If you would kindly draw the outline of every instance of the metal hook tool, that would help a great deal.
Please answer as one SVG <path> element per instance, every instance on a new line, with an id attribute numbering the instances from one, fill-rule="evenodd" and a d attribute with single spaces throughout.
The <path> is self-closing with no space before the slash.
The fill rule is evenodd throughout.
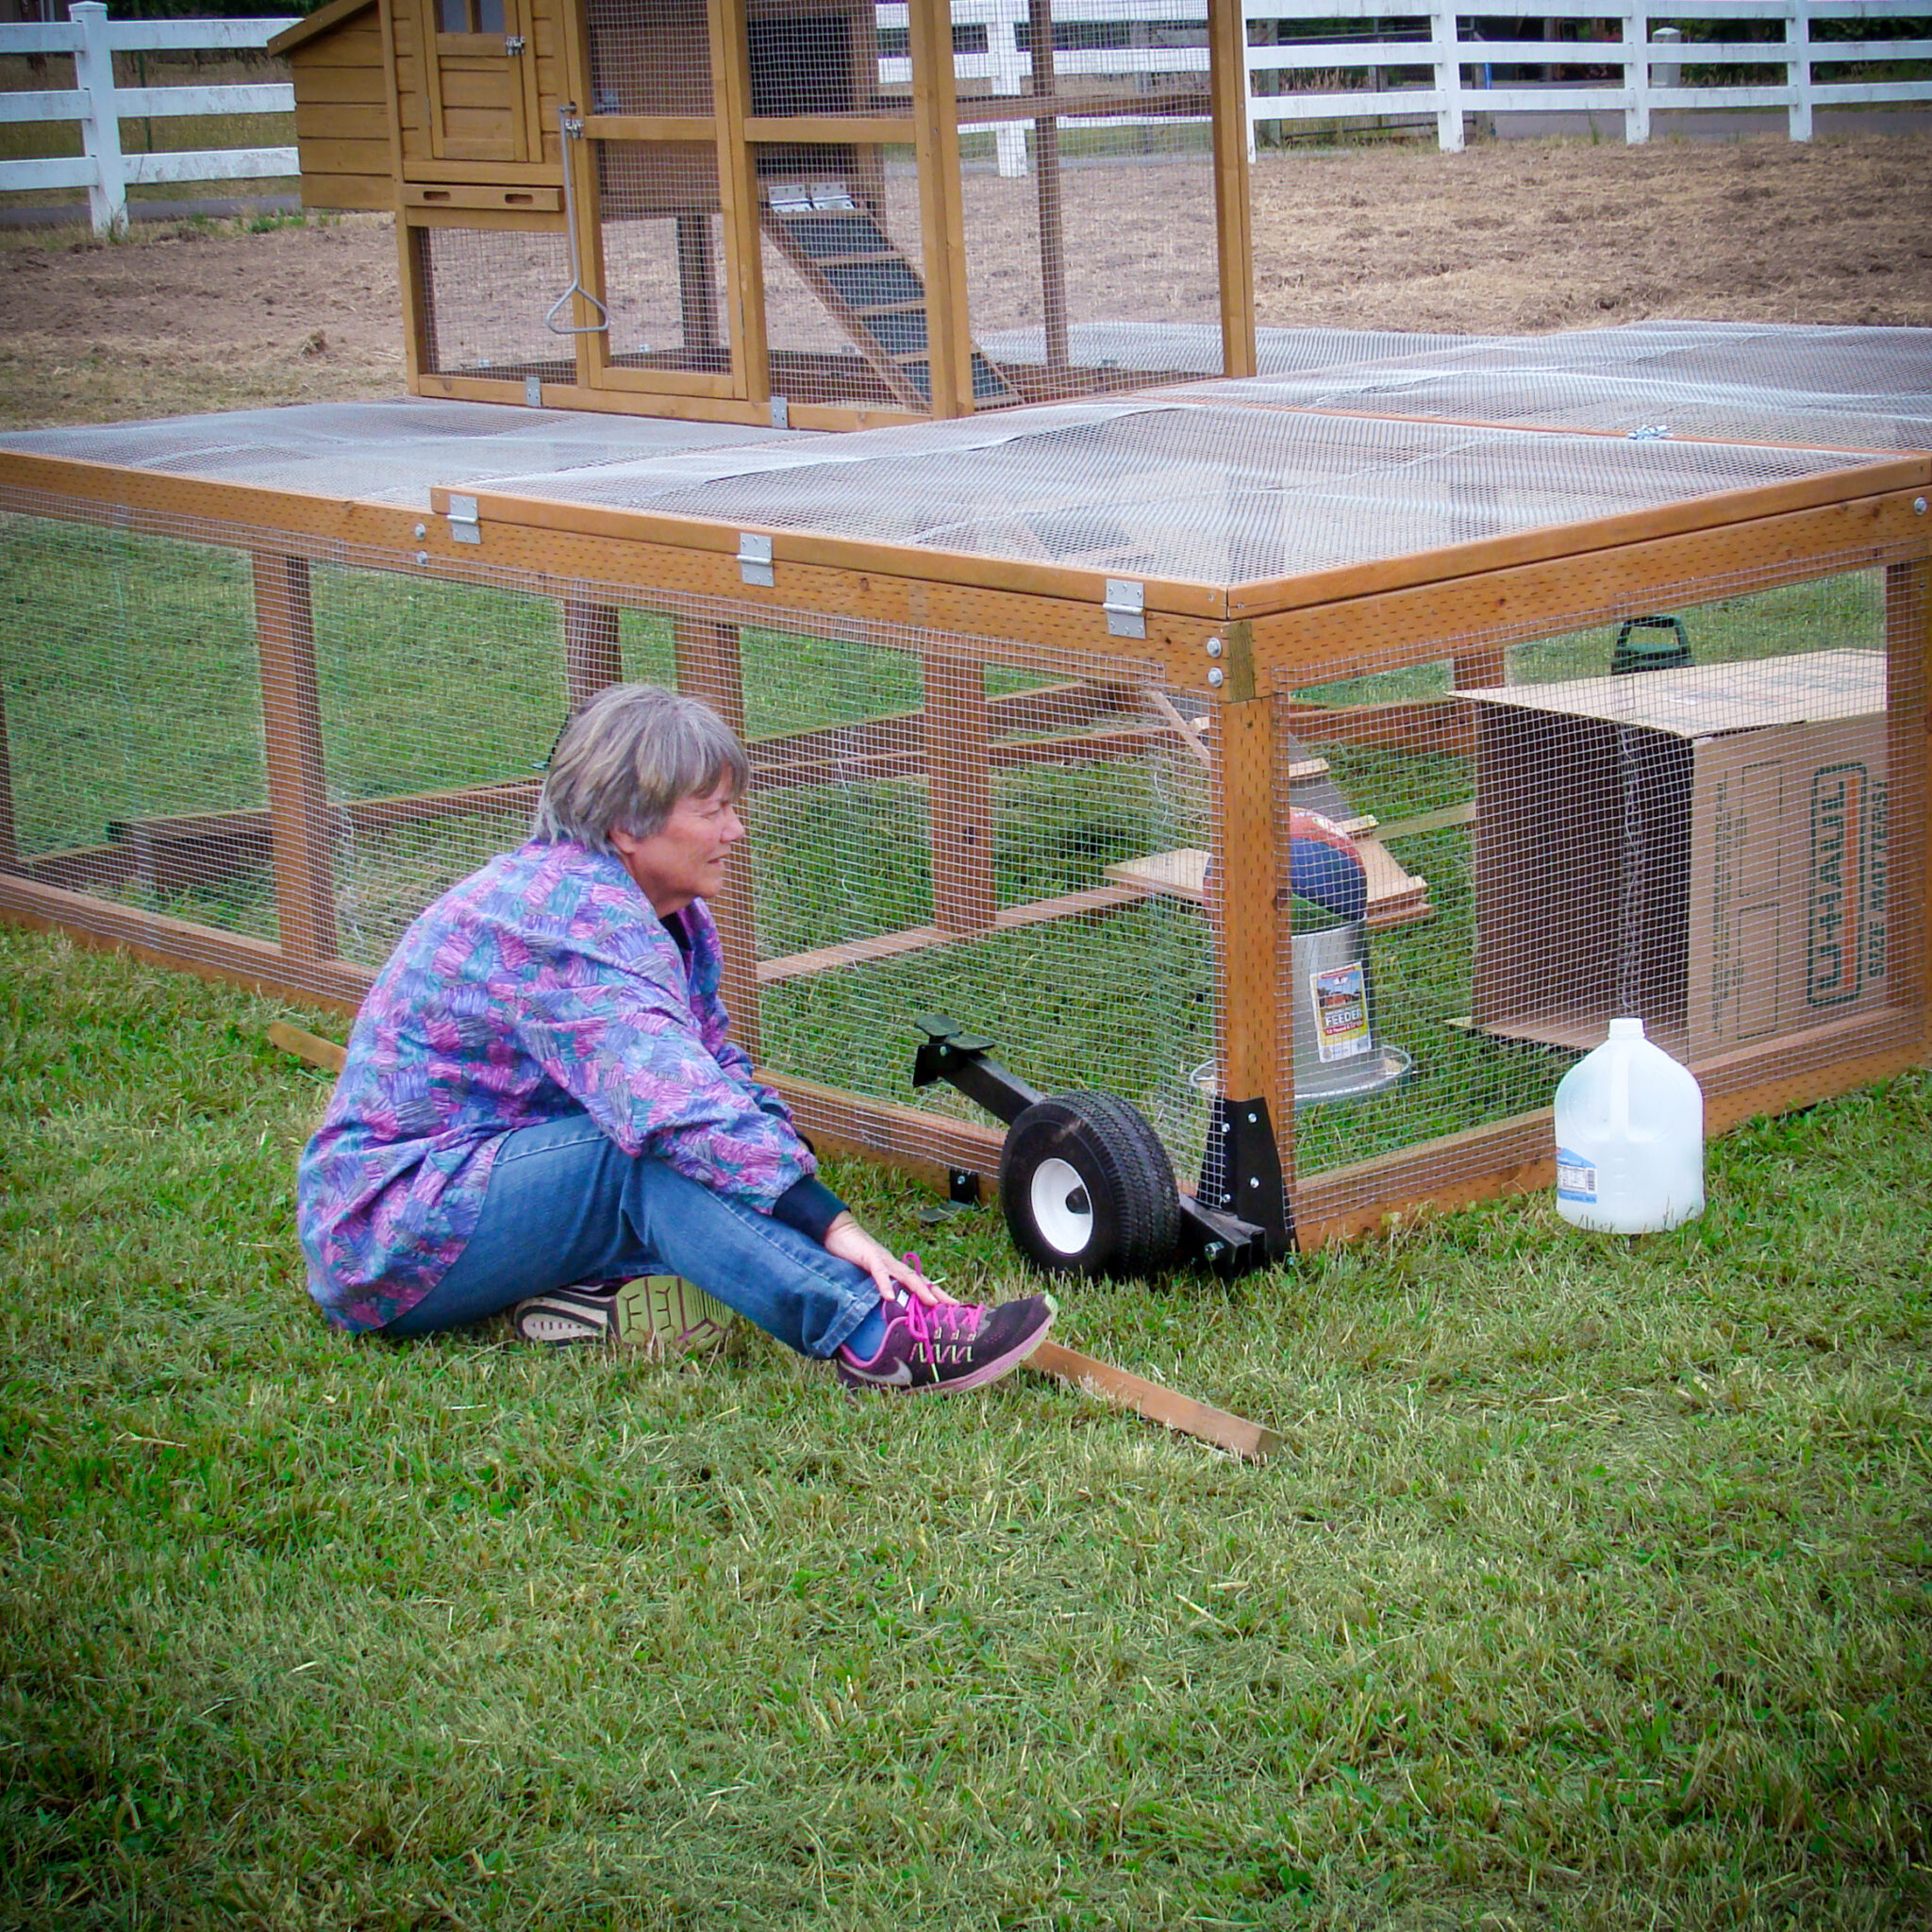
<path id="1" fill-rule="evenodd" d="M 571 284 L 545 313 L 544 322 L 550 332 L 566 336 L 608 332 L 610 325 L 607 307 L 583 284 L 576 216 L 574 173 L 569 152 L 570 142 L 583 139 L 583 123 L 573 103 L 558 107 L 563 159 L 562 176 Z M 579 295 L 596 311 L 601 320 L 594 324 L 579 325 L 558 323 L 558 316 Z"/>

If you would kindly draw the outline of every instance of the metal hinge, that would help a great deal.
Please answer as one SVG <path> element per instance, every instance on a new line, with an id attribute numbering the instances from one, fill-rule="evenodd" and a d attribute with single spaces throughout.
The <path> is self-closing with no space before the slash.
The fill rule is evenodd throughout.
<path id="1" fill-rule="evenodd" d="M 446 514 L 453 542 L 480 544 L 482 541 L 477 499 L 474 496 L 451 495 Z"/>
<path id="2" fill-rule="evenodd" d="M 1109 635 L 1135 638 L 1145 638 L 1144 589 L 1141 583 L 1132 580 L 1108 579 L 1106 585 L 1105 608 Z"/>
<path id="3" fill-rule="evenodd" d="M 773 537 L 767 534 L 742 532 L 740 537 L 737 558 L 741 567 L 741 580 L 747 584 L 768 587 L 774 587 L 774 551 Z"/>
<path id="4" fill-rule="evenodd" d="M 774 394 L 770 400 L 770 425 L 775 429 L 783 430 L 789 428 L 789 401 L 787 397 Z"/>

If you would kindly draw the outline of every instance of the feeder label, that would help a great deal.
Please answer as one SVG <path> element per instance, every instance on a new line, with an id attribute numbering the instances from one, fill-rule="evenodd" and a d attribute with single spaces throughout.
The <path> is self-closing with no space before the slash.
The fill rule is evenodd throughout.
<path id="1" fill-rule="evenodd" d="M 1558 1148 L 1557 1158 L 1557 1184 L 1558 1198 L 1591 1204 L 1597 1202 L 1596 1169 L 1594 1163 L 1570 1151 Z"/>
<path id="2" fill-rule="evenodd" d="M 1348 1059 L 1372 1050 L 1364 963 L 1357 961 L 1314 974 L 1310 979 L 1320 1061 L 1326 1063 Z"/>

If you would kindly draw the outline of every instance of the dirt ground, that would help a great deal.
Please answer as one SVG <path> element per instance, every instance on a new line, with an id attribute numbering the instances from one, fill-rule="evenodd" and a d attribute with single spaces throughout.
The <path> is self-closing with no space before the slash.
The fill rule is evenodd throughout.
<path id="1" fill-rule="evenodd" d="M 1457 156 L 1414 146 L 1264 157 L 1255 171 L 1257 312 L 1263 325 L 1353 326 L 1495 333 L 1541 331 L 1654 317 L 1932 325 L 1932 135 L 1624 147 L 1575 141 L 1486 142 Z M 135 241 L 108 246 L 67 231 L 15 231 L 0 236 L 0 422 L 13 426 L 101 421 L 400 391 L 403 376 L 395 239 L 387 217 L 356 216 L 256 232 L 137 228 Z"/>

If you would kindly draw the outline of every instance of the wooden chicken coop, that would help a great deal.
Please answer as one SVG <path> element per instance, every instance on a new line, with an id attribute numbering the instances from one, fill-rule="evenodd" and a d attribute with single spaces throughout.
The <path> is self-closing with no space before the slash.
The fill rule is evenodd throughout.
<path id="1" fill-rule="evenodd" d="M 1926 1053 L 1927 656 L 1932 637 L 1932 351 L 1925 331 L 1650 324 L 1549 338 L 1400 344 L 1324 330 L 1263 334 L 1263 371 L 825 436 L 759 425 L 415 398 L 0 436 L 0 536 L 11 592 L 0 626 L 0 914 L 350 1010 L 411 918 L 527 824 L 544 758 L 573 704 L 613 679 L 649 679 L 705 696 L 749 742 L 751 846 L 721 904 L 735 1025 L 813 1136 L 973 1191 L 1001 1172 L 1003 1138 L 960 1064 L 996 1058 L 1040 1091 L 1102 1090 L 1140 1115 L 1184 1206 L 1240 1223 L 1269 1254 L 1374 1227 L 1391 1212 L 1547 1182 L 1555 1082 L 1619 1011 L 1636 1010 L 1703 1081 L 1711 1129 L 1893 1074 Z M 409 202 L 411 237 L 522 231 L 448 228 L 459 202 Z M 1186 359 L 1191 329 L 1127 314 L 1139 339 Z M 576 337 L 577 373 L 638 377 Z"/>
<path id="2" fill-rule="evenodd" d="M 1032 0 L 1006 61 L 986 56 L 989 8 L 917 0 L 881 7 L 869 0 L 335 0 L 273 42 L 292 68 L 306 205 L 395 211 L 401 243 L 411 391 L 422 395 L 824 429 L 946 417 L 1256 367 L 1247 217 L 1243 16 L 1232 0 L 1210 0 L 1199 22 L 1141 30 L 1113 56 L 1091 46 L 1091 5 Z M 1181 327 L 1155 333 L 1122 322 L 1138 314 Z"/>

